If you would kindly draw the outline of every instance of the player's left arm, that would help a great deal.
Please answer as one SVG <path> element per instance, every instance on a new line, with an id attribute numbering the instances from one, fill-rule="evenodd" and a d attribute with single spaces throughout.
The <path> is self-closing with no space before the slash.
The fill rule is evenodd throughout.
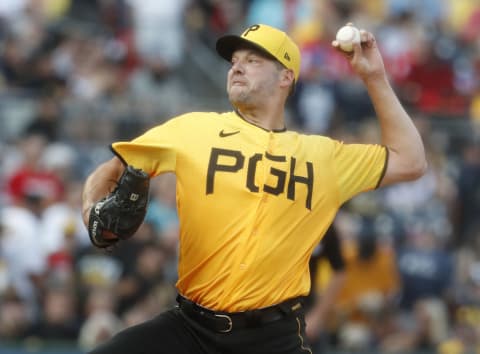
<path id="1" fill-rule="evenodd" d="M 90 210 L 95 203 L 106 196 L 113 191 L 117 184 L 117 181 L 125 170 L 125 164 L 116 156 L 98 166 L 87 178 L 84 185 L 82 195 L 82 215 L 85 226 L 88 226 L 89 220 Z"/>
<path id="2" fill-rule="evenodd" d="M 354 50 L 353 55 L 344 54 L 350 62 L 354 71 L 363 81 L 368 92 L 380 123 L 382 144 L 388 148 L 388 158 L 387 167 L 380 185 L 382 186 L 404 181 L 414 180 L 420 177 L 425 173 L 427 165 L 423 143 L 419 133 L 410 117 L 403 107 L 390 84 L 388 80 L 382 58 L 374 37 L 371 33 L 361 30 L 362 44 L 354 44 Z M 338 43 L 334 41 L 332 45 L 338 48 Z"/>

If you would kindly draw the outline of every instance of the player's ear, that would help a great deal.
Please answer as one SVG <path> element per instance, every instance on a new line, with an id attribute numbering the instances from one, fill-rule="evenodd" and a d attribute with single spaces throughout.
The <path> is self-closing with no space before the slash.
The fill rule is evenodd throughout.
<path id="1" fill-rule="evenodd" d="M 289 69 L 285 69 L 281 71 L 280 82 L 281 87 L 292 87 L 290 86 L 294 83 L 295 77 L 293 70 Z"/>

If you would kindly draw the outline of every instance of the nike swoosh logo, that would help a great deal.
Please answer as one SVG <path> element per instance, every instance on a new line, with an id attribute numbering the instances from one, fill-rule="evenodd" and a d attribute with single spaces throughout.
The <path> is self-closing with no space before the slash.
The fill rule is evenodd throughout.
<path id="1" fill-rule="evenodd" d="M 224 132 L 223 128 L 218 135 L 223 138 L 224 137 L 226 137 L 234 135 L 239 133 L 241 131 L 237 130 L 239 131 L 228 132 Z"/>

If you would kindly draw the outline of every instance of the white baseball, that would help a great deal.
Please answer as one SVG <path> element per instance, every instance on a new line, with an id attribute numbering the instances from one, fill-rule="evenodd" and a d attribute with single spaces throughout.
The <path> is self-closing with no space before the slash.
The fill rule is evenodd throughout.
<path id="1" fill-rule="evenodd" d="M 353 51 L 353 43 L 360 43 L 361 39 L 360 32 L 356 27 L 349 25 L 345 26 L 341 27 L 338 31 L 336 35 L 336 41 L 338 42 L 341 49 L 346 52 L 350 52 Z"/>

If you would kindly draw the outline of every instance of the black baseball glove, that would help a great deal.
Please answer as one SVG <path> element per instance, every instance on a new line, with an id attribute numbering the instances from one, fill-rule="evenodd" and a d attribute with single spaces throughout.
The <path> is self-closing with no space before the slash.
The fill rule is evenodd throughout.
<path id="1" fill-rule="evenodd" d="M 149 176 L 143 171 L 135 168 L 131 166 L 127 166 L 117 183 L 117 185 L 113 192 L 93 205 L 90 211 L 88 230 L 91 241 L 96 247 L 103 248 L 109 247 L 122 239 L 130 238 L 137 230 L 142 223 L 146 214 L 149 191 Z M 106 230 L 118 237 L 111 239 L 103 236 Z"/>

